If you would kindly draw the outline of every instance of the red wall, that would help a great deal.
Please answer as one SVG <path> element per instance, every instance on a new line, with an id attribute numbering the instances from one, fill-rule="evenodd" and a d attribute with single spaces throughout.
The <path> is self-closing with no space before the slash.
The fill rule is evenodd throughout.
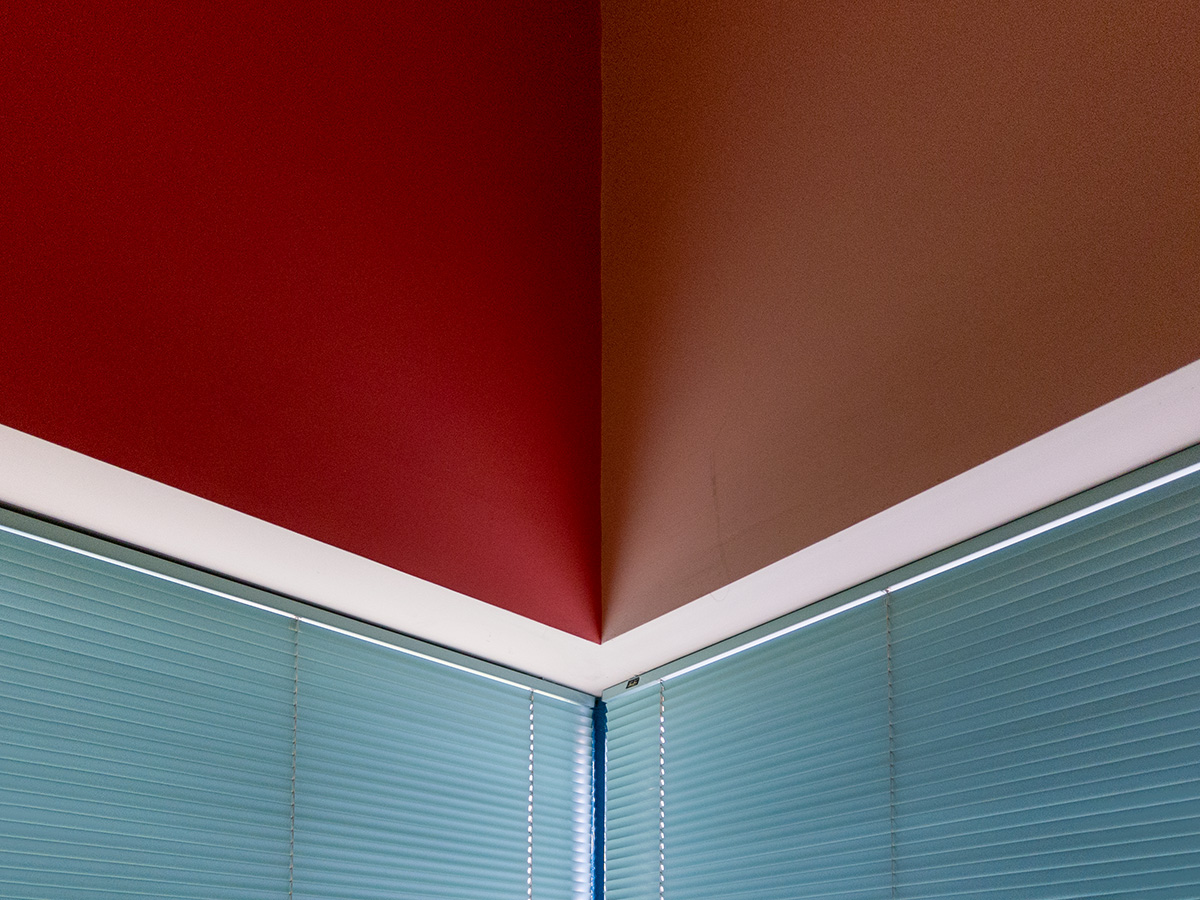
<path id="1" fill-rule="evenodd" d="M 342 3 L 7 4 L 0 72 L 0 422 L 589 638 L 598 638 L 599 511 L 599 11 L 592 4 Z"/>

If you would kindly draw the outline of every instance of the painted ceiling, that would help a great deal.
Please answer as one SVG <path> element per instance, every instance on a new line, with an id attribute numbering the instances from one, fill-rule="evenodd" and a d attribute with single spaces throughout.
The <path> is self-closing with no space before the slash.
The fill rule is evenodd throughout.
<path id="1" fill-rule="evenodd" d="M 1076 9 L 968 4 L 605 3 L 273 3 L 140 8 L 123 4 L 9 4 L 0 69 L 0 347 L 0 423 L 591 640 L 616 636 L 831 535 L 1200 358 L 1200 11 L 1193 3 L 1092 4 Z"/>

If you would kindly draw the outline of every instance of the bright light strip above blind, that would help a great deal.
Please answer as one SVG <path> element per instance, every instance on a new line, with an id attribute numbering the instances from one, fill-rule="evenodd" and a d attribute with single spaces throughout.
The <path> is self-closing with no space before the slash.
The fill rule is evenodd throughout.
<path id="1" fill-rule="evenodd" d="M 1068 514 L 1004 540 L 902 581 L 885 589 L 889 592 L 895 592 L 1030 539 L 1101 511 L 1200 471 L 1200 463 L 1196 463 L 1163 476 L 1072 513 Z"/>
<path id="2" fill-rule="evenodd" d="M 882 597 L 888 592 L 885 590 L 878 590 L 864 596 L 765 635 L 709 658 L 697 662 L 685 668 L 664 675 L 660 680 L 664 682 L 695 671 L 753 648 L 777 639 L 806 627 L 828 619 Z"/>
<path id="3" fill-rule="evenodd" d="M 426 660 L 443 666 L 472 674 L 489 680 L 530 691 L 548 698 L 568 702 L 577 702 L 570 697 L 525 683 L 506 678 L 465 665 L 372 637 L 303 616 L 295 616 L 299 621 L 410 656 Z"/>
<path id="4" fill-rule="evenodd" d="M 885 596 L 894 593 L 1094 514 L 1196 473 L 1200 471 L 1200 460 L 1107 497 L 991 544 L 848 601 L 820 613 L 783 626 L 677 669 L 671 668 L 677 663 L 671 663 L 633 679 L 637 687 L 645 687 L 657 682 L 665 682 L 752 649 Z M 605 692 L 605 698 L 610 697 L 614 687 Z M 696 656 L 709 652 L 701 649 Z M 1193 448 L 1190 452 L 1193 457 L 1197 448 Z M 663 669 L 661 676 L 654 674 Z"/>
<path id="5" fill-rule="evenodd" d="M 262 604 L 228 593 L 178 578 L 117 559 L 90 551 L 23 530 L 0 524 L 1 531 L 124 569 L 218 597 L 288 618 L 298 618 L 293 614 L 268 605 Z"/>
<path id="6" fill-rule="evenodd" d="M 429 645 L 430 649 L 439 652 L 427 652 L 401 644 L 400 639 L 422 645 L 417 639 L 399 635 L 396 642 L 375 637 L 289 610 L 284 606 L 306 607 L 301 602 L 280 596 L 278 606 L 254 601 L 249 598 L 203 584 L 200 578 L 192 579 L 183 578 L 120 558 L 116 554 L 101 553 L 24 528 L 0 523 L 0 531 L 155 579 L 341 634 L 397 652 L 471 674 L 485 679 L 531 691 L 551 699 L 569 703 L 586 703 L 588 698 L 582 693 L 566 688 L 556 692 L 553 683 L 530 677 L 527 681 L 507 677 L 489 669 L 505 670 L 500 666 L 480 661 L 480 665 L 472 665 L 470 657 Z M 36 522 L 40 527 L 77 534 L 68 529 L 0 508 L 0 513 L 25 521 Z M 149 554 L 119 545 L 111 545 L 115 551 L 152 559 Z M 80 540 L 104 540 L 79 534 Z M 329 617 L 349 622 L 334 612 Z M 165 565 L 176 565 L 186 569 L 186 565 L 163 561 Z M 462 656 L 462 663 L 452 658 Z M 248 588 L 257 592 L 262 589 Z"/>

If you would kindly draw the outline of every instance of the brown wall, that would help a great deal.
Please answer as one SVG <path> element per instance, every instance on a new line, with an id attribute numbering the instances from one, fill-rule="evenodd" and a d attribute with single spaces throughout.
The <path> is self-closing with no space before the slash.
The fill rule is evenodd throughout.
<path id="1" fill-rule="evenodd" d="M 1200 357 L 1200 4 L 1015 4 L 620 2 L 605 1 L 603 20 L 603 629 L 609 638 L 813 543 Z"/>

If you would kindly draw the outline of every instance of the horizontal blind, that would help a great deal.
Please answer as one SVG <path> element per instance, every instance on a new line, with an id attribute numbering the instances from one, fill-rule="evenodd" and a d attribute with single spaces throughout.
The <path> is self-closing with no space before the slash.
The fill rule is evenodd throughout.
<path id="1" fill-rule="evenodd" d="M 465 898 L 530 896 L 529 816 L 531 716 L 529 691 L 301 622 L 298 701 L 294 897 L 299 898 Z"/>
<path id="2" fill-rule="evenodd" d="M 605 824 L 605 855 L 604 900 L 650 900 L 659 896 L 661 871 L 660 848 L 660 698 L 658 689 L 649 687 L 639 692 L 619 696 L 607 705 Z"/>
<path id="3" fill-rule="evenodd" d="M 539 694 L 534 696 L 532 848 L 532 895 L 535 900 L 579 900 L 590 897 L 592 886 L 592 816 L 593 780 L 592 709 Z"/>
<path id="4" fill-rule="evenodd" d="M 1193 475 L 895 593 L 892 610 L 898 897 L 1189 898 L 1200 896 L 1200 487 Z"/>
<path id="5" fill-rule="evenodd" d="M 179 898 L 287 898 L 292 726 L 293 624 L 286 618 L 5 531 L 0 533 L 0 897 L 45 900 L 128 897 Z"/>
<path id="6" fill-rule="evenodd" d="M 693 900 L 748 898 L 887 898 L 890 891 L 889 791 L 886 626 L 882 601 L 878 600 L 665 683 L 665 896 Z"/>
<path id="7" fill-rule="evenodd" d="M 0 510 L 0 892 L 16 900 L 91 898 L 488 897 L 577 898 L 591 894 L 592 707 L 586 696 L 542 695 L 554 687 L 485 664 L 483 673 L 439 648 L 390 645 L 319 611 L 324 624 L 298 616 L 299 605 L 246 588 L 259 601 L 279 600 L 283 610 L 237 599 L 242 587 L 194 572 L 203 586 L 189 584 L 190 570 L 29 519 L 30 534 L 19 533 L 24 517 Z"/>

